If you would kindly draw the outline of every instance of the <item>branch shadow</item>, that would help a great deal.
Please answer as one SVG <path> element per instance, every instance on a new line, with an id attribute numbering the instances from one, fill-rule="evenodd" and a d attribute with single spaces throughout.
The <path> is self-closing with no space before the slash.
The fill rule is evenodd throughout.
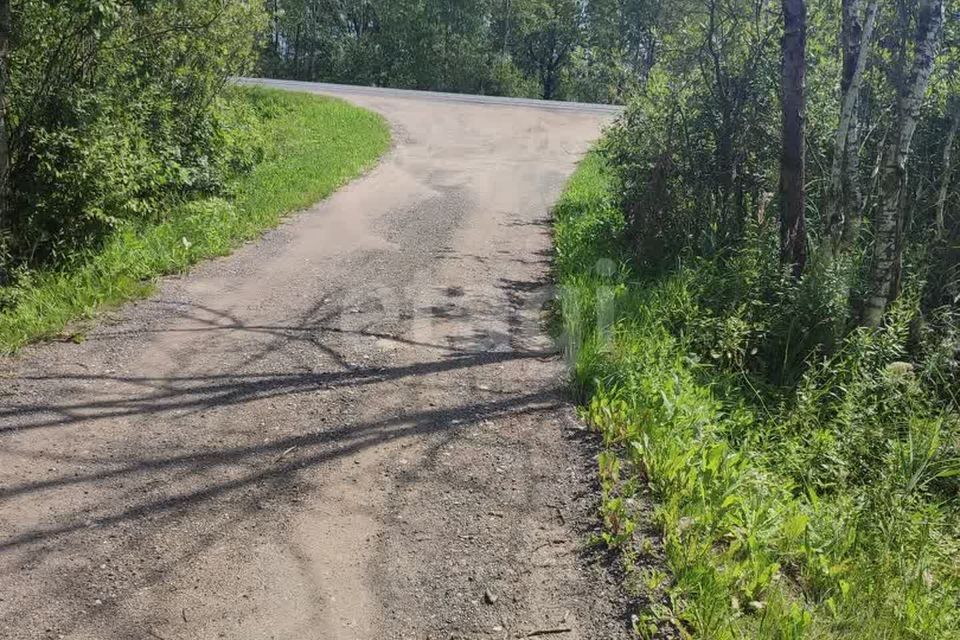
<path id="1" fill-rule="evenodd" d="M 0 489 L 0 500 L 44 490 L 171 469 L 184 473 L 228 465 L 251 464 L 261 466 L 242 477 L 171 497 L 139 504 L 97 517 L 48 528 L 29 530 L 0 542 L 0 552 L 31 543 L 66 534 L 89 527 L 104 527 L 127 520 L 192 506 L 237 489 L 296 473 L 303 469 L 353 455 L 365 449 L 382 445 L 394 440 L 444 431 L 457 431 L 472 424 L 501 416 L 552 410 L 561 400 L 557 392 L 548 390 L 501 400 L 471 404 L 450 409 L 438 409 L 281 439 L 260 445 L 224 449 L 219 451 L 158 458 L 145 457 L 109 470 L 9 486 Z M 332 444 L 334 449 L 312 452 L 308 450 Z"/>
<path id="2" fill-rule="evenodd" d="M 55 395 L 15 397 L 0 404 L 0 448 L 37 464 L 56 460 L 74 463 L 74 469 L 41 474 L 33 480 L 17 479 L 0 487 L 0 508 L 17 500 L 39 500 L 44 493 L 67 489 L 89 491 L 96 498 L 81 505 L 65 502 L 51 520 L 3 528 L 10 534 L 0 537 L 0 554 L 17 551 L 20 564 L 39 565 L 48 555 L 79 552 L 97 538 L 117 533 L 123 553 L 138 554 L 162 532 L 228 503 L 232 515 L 222 530 L 207 531 L 152 567 L 147 581 L 162 582 L 170 571 L 256 516 L 258 502 L 287 500 L 290 487 L 306 482 L 305 472 L 396 441 L 433 434 L 448 442 L 465 428 L 502 417 L 553 411 L 564 402 L 560 389 L 547 385 L 490 398 L 465 397 L 457 406 L 378 414 L 373 419 L 307 427 L 309 431 L 232 446 L 217 445 L 165 450 L 163 445 L 125 451 L 121 459 L 62 455 L 56 448 L 15 451 L 23 435 L 37 432 L 44 438 L 74 438 L 71 427 L 92 425 L 109 431 L 109 421 L 125 419 L 145 424 L 195 412 L 236 408 L 265 400 L 296 397 L 321 391 L 347 391 L 394 383 L 412 384 L 416 379 L 526 360 L 552 360 L 553 350 L 512 348 L 504 351 L 483 350 L 484 339 L 511 345 L 511 336 L 476 335 L 443 343 L 412 339 L 378 328 L 376 308 L 350 314 L 345 305 L 323 299 L 289 322 L 246 324 L 236 313 L 195 304 L 176 316 L 183 321 L 166 328 L 106 329 L 93 335 L 90 342 L 120 340 L 150 333 L 179 333 L 229 341 L 249 336 L 254 347 L 230 373 L 204 373 L 178 367 L 171 376 L 101 373 L 61 373 L 20 376 L 25 383 L 63 392 Z M 355 365 L 339 349 L 336 337 L 359 337 L 396 342 L 423 350 L 416 362 L 391 366 Z M 291 371 L 269 358 L 273 352 L 308 348 L 324 353 L 335 366 L 324 371 Z M 484 313 L 509 317 L 542 283 L 500 282 L 505 297 Z M 49 588 L 69 600 L 83 577 L 78 573 Z M 463 297 L 463 290 L 452 286 L 441 291 L 448 301 Z M 439 305 L 435 318 L 448 321 L 448 305 Z M 109 615 L 106 604 L 96 616 Z M 245 372 L 258 366 L 267 372 Z"/>

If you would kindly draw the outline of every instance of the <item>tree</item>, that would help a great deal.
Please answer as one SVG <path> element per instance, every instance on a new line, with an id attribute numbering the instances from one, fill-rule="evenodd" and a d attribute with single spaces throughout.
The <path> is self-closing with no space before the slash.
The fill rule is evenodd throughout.
<path id="1" fill-rule="evenodd" d="M 841 84 L 841 99 L 840 120 L 835 134 L 833 156 L 823 212 L 827 224 L 824 248 L 828 254 L 834 254 L 842 247 L 850 248 L 859 232 L 862 203 L 862 195 L 859 184 L 859 150 L 860 140 L 856 108 L 859 100 L 870 43 L 872 39 L 878 11 L 878 0 L 872 0 L 867 8 L 865 25 L 860 22 L 861 0 L 843 0 L 843 15 L 841 37 L 843 57 Z"/>
<path id="2" fill-rule="evenodd" d="M 805 198 L 805 77 L 806 55 L 806 11 L 805 0 L 782 0 L 784 31 L 782 42 L 782 116 L 783 120 L 780 183 L 781 217 L 781 264 L 790 267 L 795 278 L 802 274 L 806 261 Z"/>
<path id="3" fill-rule="evenodd" d="M 943 238 L 945 231 L 945 209 L 951 183 L 950 179 L 953 167 L 952 162 L 952 150 L 960 125 L 960 96 L 952 96 L 948 101 L 948 108 L 951 124 L 944 143 L 942 163 L 942 171 L 941 182 L 936 205 L 935 224 L 938 238 Z"/>
<path id="4" fill-rule="evenodd" d="M 914 44 L 914 57 L 909 77 L 898 87 L 897 124 L 887 144 L 880 169 L 880 203 L 875 225 L 873 258 L 868 282 L 869 292 L 862 313 L 862 325 L 869 327 L 878 327 L 889 304 L 899 295 L 903 252 L 904 213 L 906 205 L 907 163 L 922 104 L 935 63 L 938 42 L 944 19 L 944 0 L 921 0 L 917 23 L 917 32 Z"/>
<path id="5" fill-rule="evenodd" d="M 556 97 L 562 70 L 569 63 L 571 54 L 581 37 L 580 8 L 576 0 L 533 0 L 532 5 L 528 8 L 521 38 L 522 45 L 520 55 L 525 64 L 537 77 L 541 86 L 543 99 L 552 99 Z"/>
<path id="6" fill-rule="evenodd" d="M 10 171 L 10 157 L 8 135 L 7 108 L 8 103 L 6 94 L 9 75 L 9 54 L 12 23 L 10 0 L 0 0 L 0 285 L 4 284 L 6 278 L 3 264 L 4 256 L 4 235 L 7 225 L 8 189 L 8 179 Z"/>
<path id="7" fill-rule="evenodd" d="M 624 103 L 644 84 L 660 50 L 661 28 L 697 3 L 691 2 L 680 7 L 664 0 L 263 0 L 273 21 L 261 55 L 261 74 L 269 76 L 422 89 Z M 739 10 L 744 5 L 767 0 L 718 0 Z M 745 29 L 747 21 L 737 19 L 730 29 Z"/>
<path id="8" fill-rule="evenodd" d="M 589 0 L 583 3 L 583 35 L 572 64 L 570 89 L 576 93 L 578 100 L 617 102 L 627 101 L 646 80 L 655 59 L 656 47 L 656 28 L 660 22 L 658 18 L 663 0 Z"/>
<path id="9" fill-rule="evenodd" d="M 245 137 L 221 97 L 230 77 L 242 74 L 267 23 L 262 5 L 240 1 L 180 0 L 176 2 L 135 2 L 128 0 L 53 2 L 46 0 L 0 1 L 4 49 L 2 83 L 6 179 L 2 229 L 7 270 L 44 264 L 55 265 L 101 241 L 119 227 L 157 214 L 161 202 L 223 191 L 230 176 L 253 160 L 238 146 Z"/>

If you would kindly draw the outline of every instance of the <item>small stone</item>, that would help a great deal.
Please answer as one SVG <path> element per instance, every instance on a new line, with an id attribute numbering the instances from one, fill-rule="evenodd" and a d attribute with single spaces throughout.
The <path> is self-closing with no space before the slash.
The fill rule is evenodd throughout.
<path id="1" fill-rule="evenodd" d="M 486 603 L 491 605 L 497 602 L 499 598 L 497 595 L 493 594 L 490 590 L 486 590 L 484 594 L 484 599 Z"/>

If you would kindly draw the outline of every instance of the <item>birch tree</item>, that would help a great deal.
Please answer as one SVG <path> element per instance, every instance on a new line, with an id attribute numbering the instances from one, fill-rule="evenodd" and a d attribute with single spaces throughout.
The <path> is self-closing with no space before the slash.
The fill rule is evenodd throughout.
<path id="1" fill-rule="evenodd" d="M 944 145 L 942 165 L 942 176 L 937 201 L 935 219 L 935 224 L 938 238 L 943 238 L 945 230 L 945 208 L 949 191 L 952 168 L 952 150 L 960 124 L 960 96 L 952 96 L 948 102 L 951 122 Z"/>
<path id="2" fill-rule="evenodd" d="M 880 172 L 880 202 L 875 224 L 875 235 L 872 265 L 868 279 L 869 293 L 863 307 L 862 324 L 869 327 L 879 326 L 887 307 L 899 295 L 903 246 L 903 232 L 907 178 L 907 163 L 922 104 L 934 66 L 938 42 L 944 19 L 944 0 L 921 0 L 912 66 L 909 75 L 899 88 L 898 103 L 898 121 L 886 147 Z"/>
<path id="3" fill-rule="evenodd" d="M 828 255 L 834 255 L 841 247 L 847 248 L 854 243 L 860 224 L 859 218 L 862 207 L 862 196 L 859 184 L 859 131 L 856 111 L 878 12 L 878 0 L 871 0 L 867 9 L 865 24 L 861 24 L 860 17 L 862 0 L 843 0 L 843 23 L 841 37 L 843 56 L 843 72 L 841 80 L 841 101 L 840 120 L 835 134 L 833 155 L 823 214 L 827 224 L 825 246 Z"/>

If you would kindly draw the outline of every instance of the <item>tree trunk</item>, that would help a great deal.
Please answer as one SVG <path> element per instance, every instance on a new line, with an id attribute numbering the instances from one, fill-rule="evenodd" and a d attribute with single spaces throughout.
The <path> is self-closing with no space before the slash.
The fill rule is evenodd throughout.
<path id="1" fill-rule="evenodd" d="M 859 124 L 855 116 L 851 121 L 845 148 L 845 162 L 841 184 L 841 201 L 845 209 L 842 218 L 842 227 L 839 245 L 841 251 L 851 250 L 859 240 L 865 201 L 860 180 L 860 143 Z"/>
<path id="2" fill-rule="evenodd" d="M 945 230 L 945 207 L 950 185 L 950 176 L 952 172 L 952 149 L 960 124 L 960 96 L 955 96 L 949 101 L 951 117 L 951 125 L 944 145 L 941 183 L 938 196 L 935 221 L 938 238 L 943 239 Z"/>
<path id="3" fill-rule="evenodd" d="M 4 237 L 8 227 L 9 187 L 9 176 L 11 166 L 9 148 L 7 111 L 8 107 L 7 88 L 9 72 L 10 43 L 12 28 L 12 22 L 10 0 L 0 0 L 0 285 L 4 284 L 6 280 L 3 257 Z"/>
<path id="4" fill-rule="evenodd" d="M 279 12 L 279 0 L 273 0 L 271 13 L 272 31 L 273 31 L 272 36 L 274 53 L 279 57 L 281 56 L 280 47 L 280 35 Z"/>
<path id="5" fill-rule="evenodd" d="M 784 36 L 782 42 L 782 101 L 783 131 L 780 179 L 781 223 L 781 264 L 790 267 L 795 278 L 802 274 L 806 260 L 805 206 L 805 143 L 804 139 L 805 93 L 806 0 L 782 0 L 784 19 Z"/>
<path id="6" fill-rule="evenodd" d="M 862 205 L 859 184 L 859 133 L 857 123 L 856 110 L 878 9 L 878 0 L 872 0 L 867 10 L 865 26 L 861 26 L 859 16 L 861 0 L 844 0 L 842 44 L 843 48 L 843 73 L 841 81 L 841 108 L 839 125 L 835 134 L 834 152 L 824 210 L 824 218 L 828 224 L 825 245 L 828 255 L 834 255 L 842 248 L 849 248 L 855 238 L 847 237 L 849 244 L 844 242 L 844 230 L 860 225 L 848 225 L 846 221 L 851 216 L 858 216 Z"/>
<path id="7" fill-rule="evenodd" d="M 504 25 L 501 53 L 501 58 L 506 58 L 508 49 L 511 26 L 510 22 L 511 18 L 511 10 L 512 12 L 511 0 L 504 0 L 504 8 L 503 6 L 505 24 Z"/>
<path id="8" fill-rule="evenodd" d="M 914 59 L 909 77 L 899 90 L 898 107 L 898 126 L 886 149 L 880 178 L 881 200 L 875 224 L 875 241 L 873 259 L 868 281 L 870 293 L 865 301 L 862 316 L 862 325 L 869 327 L 879 326 L 890 303 L 899 295 L 903 244 L 904 213 L 905 209 L 904 193 L 907 182 L 907 162 L 921 107 L 935 62 L 937 46 L 944 19 L 944 0 L 921 0 Z"/>
<path id="9" fill-rule="evenodd" d="M 545 64 L 542 75 L 542 99 L 547 100 L 552 100 L 555 95 L 557 80 L 555 71 L 555 67 L 553 59 L 553 55 L 551 52 L 551 58 Z"/>
<path id="10" fill-rule="evenodd" d="M 303 79 L 300 74 L 300 58 L 301 36 L 302 24 L 298 22 L 295 33 L 293 52 L 293 70 L 292 77 L 296 79 Z"/>

